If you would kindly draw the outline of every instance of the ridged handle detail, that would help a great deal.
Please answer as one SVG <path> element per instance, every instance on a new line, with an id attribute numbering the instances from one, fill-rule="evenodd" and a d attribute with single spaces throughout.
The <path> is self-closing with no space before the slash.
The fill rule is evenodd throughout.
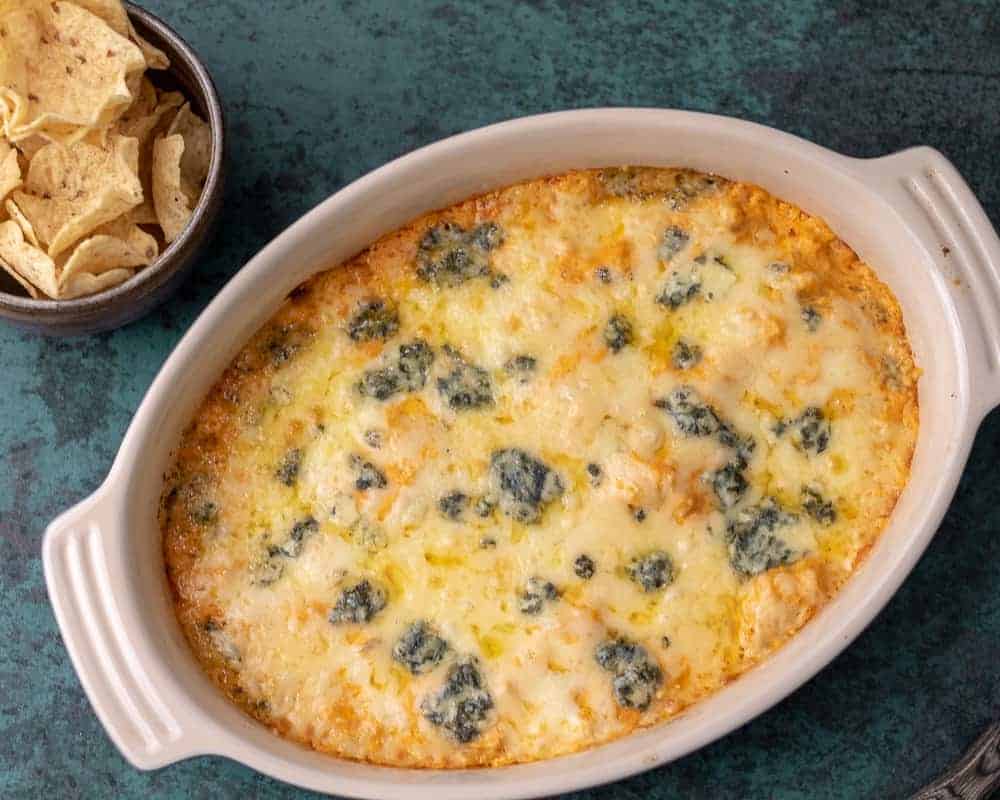
<path id="1" fill-rule="evenodd" d="M 973 409 L 980 417 L 1000 404 L 1000 239 L 978 201 L 962 177 L 946 158 L 932 148 L 920 147 L 863 163 L 862 177 L 877 188 L 899 211 L 913 215 L 922 221 L 922 240 L 948 285 L 964 332 L 970 371 Z"/>
<path id="2" fill-rule="evenodd" d="M 163 701 L 129 642 L 109 569 L 105 541 L 107 512 L 96 495 L 63 515 L 50 526 L 43 546 L 43 558 L 49 594 L 63 638 L 84 688 L 101 721 L 116 745 L 130 762 L 141 768 L 155 767 L 176 759 L 183 734 L 182 727 Z"/>

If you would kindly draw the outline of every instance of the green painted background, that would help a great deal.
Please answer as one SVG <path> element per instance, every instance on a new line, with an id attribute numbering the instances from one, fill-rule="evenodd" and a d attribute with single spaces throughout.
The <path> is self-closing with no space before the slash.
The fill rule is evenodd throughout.
<path id="1" fill-rule="evenodd" d="M 112 334 L 67 341 L 48 340 L 0 327 L 0 798 L 282 798 L 307 796 L 226 761 L 204 757 L 153 773 L 139 773 L 124 763 L 98 725 L 70 666 L 47 602 L 39 559 L 42 529 L 55 514 L 92 491 L 104 477 L 126 426 L 158 367 L 199 311 L 249 256 L 306 210 L 343 185 L 393 157 L 446 135 L 514 116 L 556 109 L 608 105 L 674 106 L 736 115 L 783 128 L 854 156 L 877 156 L 911 144 L 930 144 L 944 151 L 965 175 L 995 223 L 1000 223 L 1000 6 L 996 3 L 787 2 L 771 3 L 383 2 L 323 2 L 319 0 L 149 0 L 148 7 L 163 16 L 197 48 L 215 76 L 228 113 L 232 146 L 230 179 L 222 231 L 181 293 L 148 319 Z M 678 763 L 576 798 L 902 798 L 944 767 L 1000 710 L 1000 414 L 985 421 L 958 494 L 934 543 L 895 599 L 853 646 L 807 686 L 744 729 Z"/>

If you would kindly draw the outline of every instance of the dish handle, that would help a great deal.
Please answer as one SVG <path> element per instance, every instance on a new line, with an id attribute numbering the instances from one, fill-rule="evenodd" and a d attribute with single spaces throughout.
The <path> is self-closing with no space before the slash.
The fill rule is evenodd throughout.
<path id="1" fill-rule="evenodd" d="M 944 155 L 931 147 L 915 147 L 881 158 L 857 161 L 863 180 L 874 188 L 902 213 L 919 220 L 922 243 L 932 256 L 954 299 L 964 337 L 969 363 L 971 402 L 977 421 L 1000 403 L 1000 240 L 982 207 L 965 181 Z"/>
<path id="2" fill-rule="evenodd" d="M 106 486 L 52 522 L 45 533 L 42 550 L 44 570 L 48 592 L 61 634 L 81 683 L 101 723 L 123 756 L 135 767 L 150 770 L 198 754 L 210 752 L 206 739 L 211 731 L 186 729 L 178 718 L 177 709 L 168 705 L 150 677 L 152 670 L 128 635 L 121 611 L 127 607 L 123 581 L 114 578 L 109 565 L 107 538 L 116 523 L 116 510 L 121 507 Z"/>

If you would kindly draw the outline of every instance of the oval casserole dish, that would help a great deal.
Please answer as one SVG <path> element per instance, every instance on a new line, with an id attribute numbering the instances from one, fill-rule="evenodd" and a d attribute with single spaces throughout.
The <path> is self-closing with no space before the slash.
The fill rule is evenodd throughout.
<path id="1" fill-rule="evenodd" d="M 139 768 L 152 768 L 197 754 L 213 753 L 233 758 L 277 778 L 316 790 L 372 798 L 525 797 L 567 791 L 611 780 L 670 761 L 719 737 L 774 704 L 822 668 L 867 625 L 896 589 L 929 542 L 951 498 L 981 417 L 1000 400 L 998 371 L 1000 243 L 977 202 L 954 168 L 937 152 L 924 147 L 869 161 L 851 159 L 761 126 L 720 117 L 677 111 L 610 109 L 552 114 L 509 122 L 457 136 L 408 155 L 355 182 L 306 215 L 254 258 L 203 313 L 164 366 L 134 418 L 108 480 L 95 494 L 51 524 L 44 543 L 44 563 L 50 596 L 71 657 L 98 715 L 123 754 Z M 583 753 L 513 767 L 447 772 L 386 768 L 337 760 L 277 738 L 231 705 L 200 671 L 177 624 L 164 574 L 156 512 L 164 472 L 183 427 L 223 368 L 296 286 L 315 272 L 347 259 L 381 236 L 427 212 L 493 189 L 542 175 L 624 164 L 685 167 L 755 184 L 821 218 L 874 269 L 900 301 L 916 362 L 921 369 L 919 438 L 908 485 L 873 552 L 836 597 L 795 638 L 769 660 L 675 719 Z"/>

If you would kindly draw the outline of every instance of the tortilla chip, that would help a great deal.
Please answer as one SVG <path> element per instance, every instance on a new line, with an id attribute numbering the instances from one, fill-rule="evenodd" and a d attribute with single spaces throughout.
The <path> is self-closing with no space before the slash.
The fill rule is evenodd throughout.
<path id="1" fill-rule="evenodd" d="M 138 200 L 137 174 L 138 170 L 138 142 L 135 138 L 113 135 L 108 148 L 104 149 L 82 142 L 71 145 L 51 144 L 41 149 L 29 163 L 25 184 L 26 190 L 35 194 L 68 200 L 78 200 L 85 194 L 97 194 L 95 187 L 103 187 L 124 182 L 128 185 L 118 190 L 131 199 Z"/>
<path id="2" fill-rule="evenodd" d="M 95 235 L 106 235 L 120 239 L 128 243 L 130 247 L 143 255 L 147 264 L 153 261 L 159 256 L 159 247 L 154 236 L 138 227 L 132 218 L 133 212 L 129 212 L 109 223 L 100 227 L 95 231 Z"/>
<path id="3" fill-rule="evenodd" d="M 26 38 L 17 25 L 24 25 L 19 16 L 15 18 L 15 12 L 26 16 L 28 10 L 20 10 L 9 2 L 0 1 L 0 124 L 0 131 L 6 135 L 8 127 L 20 123 L 27 111 L 27 107 L 13 91 L 14 86 L 23 86 L 27 80 L 26 63 L 12 43 L 16 39 Z M 15 25 L 10 24 L 13 16 Z"/>
<path id="4" fill-rule="evenodd" d="M 128 23 L 129 31 L 129 37 L 141 51 L 144 57 L 147 68 L 157 70 L 165 70 L 169 68 L 170 62 L 166 54 L 139 34 L 129 19 Z"/>
<path id="5" fill-rule="evenodd" d="M 101 19 L 116 33 L 120 36 L 128 38 L 130 25 L 127 14 L 120 0 L 70 0 L 73 4 L 82 8 Z"/>
<path id="6" fill-rule="evenodd" d="M 69 145 L 52 144 L 39 151 L 30 163 L 24 184 L 25 192 L 14 192 L 14 200 L 31 222 L 50 256 L 55 257 L 98 227 L 120 216 L 141 203 L 143 196 L 138 174 L 138 141 L 133 138 L 111 135 L 108 148 L 104 149 L 82 142 Z"/>
<path id="7" fill-rule="evenodd" d="M 38 135 L 33 135 L 15 143 L 15 146 L 29 162 L 39 150 L 49 144 L 49 141 Z"/>
<path id="8" fill-rule="evenodd" d="M 133 210 L 131 221 L 137 224 L 158 224 L 152 201 L 152 150 L 155 137 L 164 133 L 172 122 L 178 108 L 184 104 L 184 96 L 177 92 L 157 92 L 153 98 L 144 95 L 145 89 L 136 101 L 115 124 L 121 135 L 133 136 L 139 140 L 139 176 L 143 191 L 143 202 Z M 153 107 L 148 106 L 152 98 L 154 102 Z"/>
<path id="9" fill-rule="evenodd" d="M 158 247 L 155 238 L 131 223 L 116 220 L 98 229 L 93 236 L 81 242 L 65 260 L 55 260 L 30 244 L 15 221 L 0 222 L 0 264 L 34 297 L 38 297 L 38 290 L 50 297 L 59 299 L 72 298 L 101 291 L 126 280 L 134 274 L 132 267 L 146 266 L 158 257 Z"/>
<path id="10" fill-rule="evenodd" d="M 157 104 L 157 92 L 154 86 L 143 74 L 134 92 L 132 102 L 117 119 L 115 127 L 120 135 L 140 138 L 137 134 L 143 120 L 153 113 Z"/>
<path id="11" fill-rule="evenodd" d="M 60 291 L 58 299 L 72 299 L 101 292 L 124 282 L 133 276 L 134 271 L 129 269 L 113 269 L 96 275 L 86 272 L 81 272 L 74 275 Z"/>
<path id="12" fill-rule="evenodd" d="M 61 290 L 67 286 L 77 274 L 86 273 L 98 275 L 113 269 L 147 266 L 158 256 L 159 249 L 155 238 L 134 225 L 120 220 L 116 220 L 96 230 L 94 235 L 80 242 L 59 270 L 58 281 Z"/>
<path id="13" fill-rule="evenodd" d="M 4 207 L 10 219 L 14 221 L 18 224 L 22 231 L 26 240 L 34 247 L 40 248 L 40 244 L 33 226 L 21 210 L 12 197 L 5 201 Z"/>
<path id="14" fill-rule="evenodd" d="M 18 159 L 18 151 L 0 139 L 0 201 L 4 200 L 8 194 L 19 187 L 22 183 L 20 165 Z"/>
<path id="15" fill-rule="evenodd" d="M 71 3 L 57 1 L 49 3 L 27 2 L 7 9 L 0 17 L 0 113 L 7 139 L 14 143 L 37 133 L 53 141 L 73 142 L 110 120 L 133 100 L 126 79 L 145 68 L 145 59 L 137 46 L 116 32 L 101 18 Z"/>
<path id="16" fill-rule="evenodd" d="M 184 138 L 184 150 L 181 162 L 181 184 L 192 207 L 196 205 L 209 170 L 212 150 L 211 128 L 191 110 L 189 103 L 185 103 L 172 122 L 167 132 L 168 136 L 178 134 Z"/>
<path id="17" fill-rule="evenodd" d="M 185 104 L 185 100 L 184 96 L 181 92 L 175 91 L 165 91 L 157 90 L 157 105 L 162 106 L 166 109 L 178 109 Z"/>
<path id="18" fill-rule="evenodd" d="M 21 279 L 26 280 L 51 298 L 58 297 L 58 288 L 55 262 L 42 251 L 25 241 L 24 235 L 18 224 L 12 220 L 0 223 L 0 260 L 10 272 L 19 274 Z"/>
<path id="19" fill-rule="evenodd" d="M 10 265 L 0 256 L 0 267 L 16 281 L 28 294 L 33 299 L 38 299 L 40 294 L 36 288 L 29 282 L 25 279 Z"/>
<path id="20" fill-rule="evenodd" d="M 144 201 L 138 206 L 130 211 L 126 216 L 131 223 L 138 225 L 159 225 L 159 221 L 152 201 L 152 189 L 150 184 L 149 191 L 145 194 Z"/>
<path id="21" fill-rule="evenodd" d="M 179 133 L 155 140 L 153 148 L 152 181 L 154 208 L 166 242 L 170 243 L 179 236 L 190 220 L 192 213 L 187 196 L 182 189 L 181 178 L 181 164 L 185 147 L 185 140 Z"/>
<path id="22" fill-rule="evenodd" d="M 139 96 L 116 122 L 116 129 L 120 135 L 139 139 L 140 162 L 145 160 L 142 152 L 153 133 L 161 127 L 166 128 L 173 122 L 173 115 L 167 120 L 163 119 L 168 113 L 184 104 L 183 96 L 178 92 L 158 93 L 150 82 L 144 79 L 139 91 Z"/>

